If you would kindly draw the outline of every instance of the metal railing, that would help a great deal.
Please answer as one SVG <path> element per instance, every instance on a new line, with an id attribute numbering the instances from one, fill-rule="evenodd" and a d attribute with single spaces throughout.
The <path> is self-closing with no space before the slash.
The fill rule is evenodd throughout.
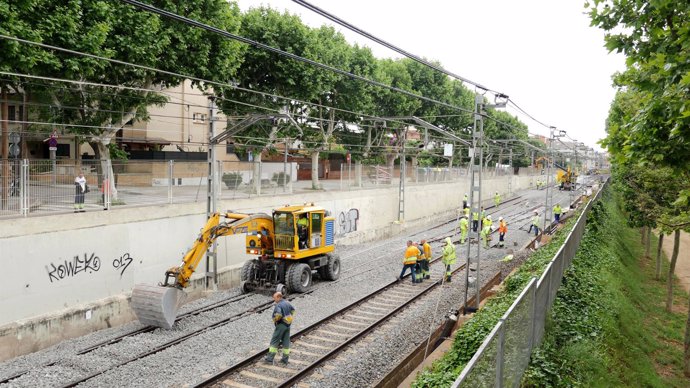
<path id="1" fill-rule="evenodd" d="M 203 202 L 207 199 L 209 165 L 206 161 L 156 161 L 64 160 L 0 160 L 0 217 L 16 217 L 66 212 L 111 209 L 118 206 Z M 294 165 L 290 163 L 232 162 L 218 161 L 216 184 L 213 189 L 214 195 L 219 199 L 246 198 L 261 195 L 272 195 L 293 192 L 293 182 L 296 178 Z M 79 173 L 83 173 L 89 190 L 83 194 L 83 204 L 80 190 L 76 186 L 75 180 Z"/>
<path id="2" fill-rule="evenodd" d="M 529 364 L 532 350 L 541 343 L 543 339 L 547 314 L 554 302 L 565 271 L 571 264 L 585 230 L 587 215 L 595 201 L 599 199 L 607 183 L 607 181 L 587 204 L 560 248 L 546 267 L 540 278 L 532 278 L 482 343 L 472 358 L 464 368 L 451 387 L 518 387 L 524 372 Z"/>

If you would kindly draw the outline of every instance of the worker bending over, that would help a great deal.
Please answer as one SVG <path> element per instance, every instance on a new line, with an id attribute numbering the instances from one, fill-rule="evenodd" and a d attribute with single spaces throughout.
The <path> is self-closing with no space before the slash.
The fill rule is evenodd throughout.
<path id="1" fill-rule="evenodd" d="M 278 352 L 278 348 L 282 343 L 283 355 L 279 362 L 287 366 L 288 362 L 290 349 L 290 328 L 295 311 L 292 305 L 284 299 L 282 293 L 277 292 L 273 294 L 273 298 L 275 305 L 273 312 L 273 321 L 275 328 L 272 336 L 268 353 L 264 360 L 268 363 L 273 363 L 275 356 Z"/>
<path id="2" fill-rule="evenodd" d="M 503 248 L 504 247 L 504 243 L 505 235 L 507 232 L 507 222 L 502 218 L 504 217 L 499 217 L 499 224 L 498 228 L 499 236 L 499 244 L 498 242 L 499 247 Z"/>
<path id="3" fill-rule="evenodd" d="M 498 192 L 495 192 L 494 200 L 495 206 L 496 207 L 498 207 L 499 206 L 501 201 L 501 197 Z"/>
<path id="4" fill-rule="evenodd" d="M 442 250 L 442 262 L 445 267 L 445 273 L 444 282 L 451 282 L 451 277 L 452 273 L 451 269 L 451 265 L 455 264 L 456 260 L 456 248 L 451 239 L 451 237 L 447 237 L 445 240 L 445 244 Z"/>
<path id="5" fill-rule="evenodd" d="M 489 241 L 491 238 L 491 231 L 490 226 L 489 224 L 485 224 L 482 229 L 480 233 L 480 236 L 485 248 L 489 248 Z"/>
<path id="6" fill-rule="evenodd" d="M 417 258 L 420 254 L 419 249 L 415 246 L 411 240 L 407 240 L 407 248 L 405 252 L 403 262 L 403 267 L 399 279 L 402 280 L 404 275 L 405 275 L 406 269 L 410 268 L 412 283 L 417 283 L 415 268 L 417 264 Z"/>

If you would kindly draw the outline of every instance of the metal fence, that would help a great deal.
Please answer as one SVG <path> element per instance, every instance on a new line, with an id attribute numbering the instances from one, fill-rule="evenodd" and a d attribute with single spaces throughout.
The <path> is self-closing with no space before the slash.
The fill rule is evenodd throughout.
<path id="1" fill-rule="evenodd" d="M 521 378 L 529 363 L 532 350 L 542 342 L 544 336 L 546 316 L 553 304 L 562 280 L 564 271 L 571 265 L 585 230 L 587 214 L 595 201 L 599 199 L 607 183 L 606 181 L 593 199 L 589 201 L 562 245 L 547 266 L 539 279 L 532 278 L 482 343 L 480 347 L 455 381 L 451 387 L 516 387 L 520 385 Z"/>
<path id="2" fill-rule="evenodd" d="M 0 161 L 0 187 L 4 188 L 0 193 L 0 217 L 14 217 L 76 211 L 102 210 L 125 205 L 139 205 L 205 202 L 207 197 L 209 169 L 208 163 L 204 161 L 139 161 L 61 160 L 24 160 Z M 216 167 L 217 175 L 213 191 L 218 199 L 247 198 L 260 195 L 273 195 L 283 193 L 292 193 L 296 177 L 294 164 L 250 162 L 227 162 L 219 161 Z M 77 188 L 75 180 L 80 172 L 84 174 L 88 191 L 81 196 L 81 189 Z"/>

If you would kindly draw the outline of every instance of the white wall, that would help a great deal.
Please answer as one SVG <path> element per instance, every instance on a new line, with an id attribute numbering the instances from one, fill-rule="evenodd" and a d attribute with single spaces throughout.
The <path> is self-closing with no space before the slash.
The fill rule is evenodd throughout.
<path id="1" fill-rule="evenodd" d="M 76 307 L 130 291 L 135 283 L 157 283 L 162 281 L 166 269 L 177 265 L 205 222 L 205 204 L 179 204 L 120 209 L 104 212 L 92 212 L 17 219 L 0 223 L 0 253 L 3 266 L 3 296 L 0 300 L 0 326 L 13 322 Z M 248 212 L 270 212 L 274 207 L 311 202 L 330 210 L 336 220 L 337 242 L 342 243 L 358 243 L 389 235 L 394 232 L 393 224 L 398 218 L 398 186 L 371 190 L 303 193 L 291 195 L 222 201 L 218 209 Z M 469 190 L 469 183 L 461 182 L 408 186 L 406 193 L 405 223 L 409 224 L 417 220 L 432 220 L 457 209 L 461 204 L 462 195 Z M 244 236 L 232 236 L 219 240 L 218 268 L 239 266 L 251 256 L 244 254 Z M 496 190 L 507 199 L 510 181 L 513 191 L 530 186 L 531 177 L 515 177 L 511 180 L 499 177 L 484 180 L 484 197 L 488 205 Z M 70 265 L 74 266 L 75 256 L 79 258 L 76 270 L 65 271 Z M 197 275 L 205 270 L 203 261 L 197 271 Z"/>

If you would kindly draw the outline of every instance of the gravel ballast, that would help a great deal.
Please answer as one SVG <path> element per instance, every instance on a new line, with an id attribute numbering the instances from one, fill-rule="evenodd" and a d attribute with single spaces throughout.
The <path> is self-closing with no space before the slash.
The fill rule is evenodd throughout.
<path id="1" fill-rule="evenodd" d="M 115 365 L 210 324 L 240 313 L 271 300 L 268 295 L 252 294 L 229 304 L 177 322 L 171 331 L 160 329 L 125 338 L 121 341 L 82 355 L 76 353 L 89 346 L 143 327 L 137 322 L 72 339 L 38 352 L 12 359 L 0 364 L 0 380 L 30 368 L 28 373 L 0 387 L 58 386 L 97 372 L 106 372 L 79 386 L 90 387 L 162 387 L 192 384 L 267 347 L 272 332 L 271 309 L 248 314 L 223 326 L 209 330 L 150 356 L 108 371 Z M 428 334 L 430 326 L 440 324 L 449 310 L 459 308 L 464 297 L 464 271 L 453 277 L 453 282 L 428 293 L 396 315 L 396 324 L 389 323 L 366 337 L 361 346 L 356 344 L 344 355 L 328 362 L 337 369 L 322 368 L 320 372 L 327 380 L 310 379 L 309 383 L 318 386 L 368 386 L 386 373 Z M 317 321 L 394 280 L 400 272 L 404 242 L 409 239 L 443 237 L 452 233 L 456 227 L 455 221 L 429 230 L 420 227 L 391 238 L 357 246 L 338 246 L 342 267 L 341 278 L 335 282 L 316 281 L 313 292 L 298 297 L 291 301 L 297 312 L 292 329 L 293 333 Z M 517 220 L 542 202 L 543 191 L 530 190 L 520 194 L 524 198 L 501 206 L 498 210 L 488 209 L 496 224 L 499 215 Z M 498 262 L 509 250 L 493 248 L 483 252 L 479 278 L 483 283 L 500 270 L 505 270 L 505 264 Z M 183 306 L 181 313 L 239 295 L 239 291 L 234 289 L 216 293 Z M 509 224 L 506 245 L 514 250 L 513 241 L 522 247 L 532 236 L 518 229 L 526 220 Z M 458 246 L 458 265 L 464 263 L 467 246 Z M 555 201 L 567 202 L 568 193 L 555 192 Z M 433 279 L 438 279 L 442 274 L 441 265 L 433 265 Z M 440 253 L 441 241 L 432 243 L 435 257 Z M 49 362 L 56 362 L 53 366 L 39 367 Z"/>

